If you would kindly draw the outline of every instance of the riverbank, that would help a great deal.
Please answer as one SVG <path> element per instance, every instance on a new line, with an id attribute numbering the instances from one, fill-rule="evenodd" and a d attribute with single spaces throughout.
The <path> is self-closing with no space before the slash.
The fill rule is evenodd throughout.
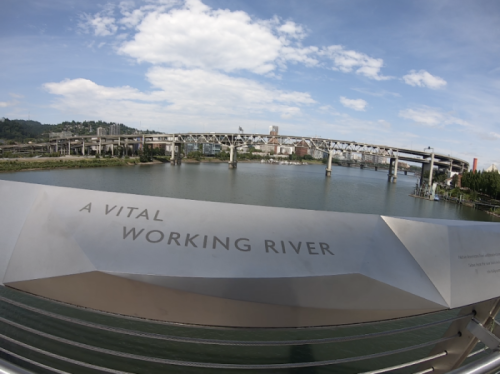
<path id="1" fill-rule="evenodd" d="M 0 172 L 9 172 L 24 171 L 41 170 L 64 169 L 87 168 L 91 168 L 117 166 L 129 166 L 139 164 L 138 158 L 130 158 L 126 159 L 116 158 L 97 158 L 67 157 L 58 157 L 56 158 L 21 158 L 13 160 L 0 160 Z M 161 163 L 159 162 L 153 162 L 150 164 L 157 163 Z"/>

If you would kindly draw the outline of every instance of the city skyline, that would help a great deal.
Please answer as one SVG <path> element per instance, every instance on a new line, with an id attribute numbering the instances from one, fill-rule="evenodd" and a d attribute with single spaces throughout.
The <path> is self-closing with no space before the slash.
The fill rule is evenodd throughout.
<path id="1" fill-rule="evenodd" d="M 480 169 L 500 161 L 498 150 L 500 139 L 498 95 L 500 91 L 499 5 L 493 1 L 435 2 L 344 1 L 280 2 L 206 0 L 168 1 L 93 1 L 82 3 L 74 1 L 28 2 L 29 6 L 8 0 L 0 4 L 1 46 L 6 58 L 1 62 L 0 117 L 38 120 L 43 123 L 57 123 L 66 120 L 99 120 L 119 122 L 143 130 L 147 128 L 165 132 L 213 131 L 237 133 L 239 125 L 247 132 L 267 133 L 269 126 L 280 126 L 280 134 L 313 136 L 391 145 L 418 150 L 431 146 L 437 152 L 469 160 L 478 157 Z"/>

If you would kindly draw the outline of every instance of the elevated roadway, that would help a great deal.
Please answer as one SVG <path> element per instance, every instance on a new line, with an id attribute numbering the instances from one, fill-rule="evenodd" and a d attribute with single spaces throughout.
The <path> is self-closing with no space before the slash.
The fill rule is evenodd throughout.
<path id="1" fill-rule="evenodd" d="M 423 171 L 432 170 L 434 166 L 446 169 L 450 172 L 462 172 L 469 169 L 469 162 L 449 155 L 403 148 L 392 146 L 316 137 L 284 135 L 223 133 L 197 133 L 145 134 L 117 135 L 107 135 L 97 136 L 93 135 L 52 138 L 49 142 L 33 144 L 7 145 L 0 147 L 1 153 L 11 151 L 17 152 L 38 151 L 58 152 L 62 154 L 68 154 L 72 151 L 82 154 L 88 154 L 90 148 L 100 153 L 105 149 L 110 149 L 113 154 L 116 146 L 129 148 L 135 145 L 160 144 L 170 145 L 173 164 L 180 164 L 180 144 L 219 144 L 229 147 L 230 155 L 229 168 L 235 168 L 237 164 L 237 148 L 255 146 L 286 146 L 316 150 L 328 154 L 328 161 L 326 175 L 330 175 L 332 160 L 337 156 L 347 156 L 353 153 L 391 158 L 389 178 L 395 180 L 398 161 L 412 162 L 422 165 Z"/>

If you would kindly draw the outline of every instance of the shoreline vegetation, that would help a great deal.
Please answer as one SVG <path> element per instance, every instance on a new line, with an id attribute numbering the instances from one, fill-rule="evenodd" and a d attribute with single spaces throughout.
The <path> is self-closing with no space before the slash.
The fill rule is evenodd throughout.
<path id="1" fill-rule="evenodd" d="M 126 166 L 137 165 L 139 162 L 138 158 L 102 158 L 64 157 L 50 158 L 21 158 L 0 160 L 0 172 L 32 171 L 39 170 L 66 169 L 88 168 L 117 166 Z M 159 164 L 161 162 L 154 162 Z"/>
<path id="2" fill-rule="evenodd" d="M 25 157 L 0 159 L 0 172 L 32 171 L 39 170 L 70 169 L 104 167 L 121 166 L 148 165 L 162 164 L 170 162 L 170 156 L 153 156 L 152 160 L 145 162 L 140 160 L 140 157 L 128 157 L 124 158 L 112 157 L 103 157 L 97 158 L 93 156 L 69 156 L 51 157 Z M 183 158 L 181 162 L 190 164 L 209 163 L 227 163 L 228 160 L 213 158 L 205 158 L 201 159 L 189 158 Z M 323 163 L 319 160 L 308 160 L 306 164 L 315 165 L 320 165 Z M 238 163 L 260 163 L 260 160 L 238 160 Z"/>

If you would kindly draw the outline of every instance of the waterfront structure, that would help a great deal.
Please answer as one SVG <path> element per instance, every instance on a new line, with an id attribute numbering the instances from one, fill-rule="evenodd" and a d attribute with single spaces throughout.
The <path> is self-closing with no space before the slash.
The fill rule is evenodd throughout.
<path id="1" fill-rule="evenodd" d="M 450 172 L 456 171 L 461 173 L 469 168 L 469 162 L 448 155 L 438 154 L 428 150 L 420 151 L 389 146 L 313 137 L 263 134 L 250 134 L 216 133 L 196 133 L 124 135 L 80 136 L 51 139 L 48 143 L 8 145 L 0 147 L 0 155 L 4 152 L 32 152 L 41 151 L 60 152 L 62 148 L 71 149 L 83 155 L 87 153 L 86 148 L 94 146 L 100 149 L 105 146 L 110 146 L 112 150 L 115 145 L 138 149 L 142 149 L 144 144 L 172 144 L 171 164 L 180 164 L 180 150 L 183 144 L 218 144 L 222 147 L 226 146 L 230 154 L 229 168 L 236 168 L 237 164 L 236 153 L 236 148 L 244 146 L 259 146 L 264 151 L 271 149 L 275 152 L 278 146 L 294 146 L 297 155 L 306 154 L 309 149 L 321 151 L 328 155 L 326 175 L 331 176 L 331 165 L 334 157 L 344 154 L 347 160 L 351 158 L 361 158 L 363 154 L 376 155 L 390 160 L 390 168 L 388 179 L 395 181 L 397 177 L 394 166 L 398 161 L 411 162 L 422 165 L 422 172 L 433 171 L 434 167 L 445 168 Z M 429 184 L 433 181 L 431 172 Z"/>
<path id="2" fill-rule="evenodd" d="M 379 373 L 409 366 L 420 372 L 442 374 L 458 366 L 470 355 L 493 352 L 489 359 L 495 359 L 500 340 L 483 326 L 489 326 L 500 308 L 500 272 L 498 268 L 500 225 L 493 223 L 438 220 L 250 206 L 113 193 L 0 181 L 3 204 L 0 217 L 0 284 L 0 302 L 3 312 L 0 318 L 0 352 L 32 364 L 43 361 L 71 373 L 94 364 L 93 370 L 137 371 L 141 365 L 157 365 L 141 371 L 165 373 L 165 365 L 214 369 L 256 369 L 267 370 L 334 365 L 358 364 L 366 361 Z M 396 335 L 397 345 L 378 342 L 376 351 L 353 353 L 351 344 L 337 357 L 329 345 L 352 342 L 359 346 L 367 339 L 378 339 Z M 312 347 L 324 345 L 330 356 L 318 360 L 311 354 L 299 363 L 293 349 L 304 345 Z M 424 329 L 426 334 L 413 341 L 406 334 Z M 418 315 L 411 320 L 401 319 L 374 327 L 373 323 Z M 216 211 L 219 219 L 207 221 L 203 215 Z M 398 355 L 413 352 L 410 360 L 399 362 Z M 292 339 L 289 334 L 308 334 L 315 337 Z M 280 328 L 288 328 L 284 338 L 276 339 Z M 383 358 L 396 356 L 391 367 Z M 267 332 L 269 336 L 263 339 L 250 337 Z M 330 326 L 344 326 L 341 334 Z M 220 338 L 230 328 L 230 338 Z M 479 339 L 487 346 L 476 348 Z"/>
<path id="3" fill-rule="evenodd" d="M 214 156 L 220 153 L 221 149 L 221 145 L 220 144 L 216 144 L 204 143 L 203 146 L 203 154 L 209 156 Z"/>

